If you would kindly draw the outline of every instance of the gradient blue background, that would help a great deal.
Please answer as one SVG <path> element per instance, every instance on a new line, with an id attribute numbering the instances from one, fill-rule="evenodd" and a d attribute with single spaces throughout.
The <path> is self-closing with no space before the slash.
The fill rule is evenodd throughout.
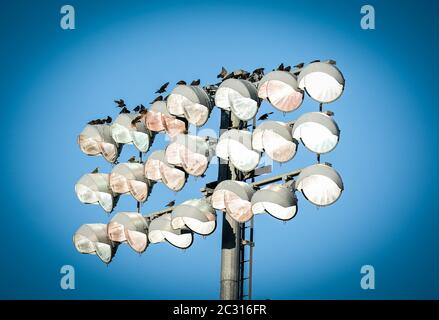
<path id="1" fill-rule="evenodd" d="M 436 100 L 438 5 L 430 1 L 198 1 L 1 1 L 0 28 L 2 47 L 0 58 L 2 152 L 1 157 L 1 235 L 0 298 L 59 298 L 216 299 L 219 295 L 219 279 L 221 220 L 215 233 L 205 239 L 197 236 L 192 247 L 183 252 L 167 244 L 153 245 L 140 257 L 125 246 L 120 247 L 113 262 L 107 267 L 95 257 L 77 254 L 71 242 L 72 233 L 83 223 L 107 222 L 109 218 L 100 207 L 80 204 L 74 192 L 74 184 L 81 175 L 99 166 L 105 172 L 112 168 L 101 157 L 85 157 L 76 144 L 76 137 L 89 119 L 117 114 L 112 100 L 123 97 L 131 107 L 154 99 L 153 92 L 164 82 L 201 78 L 203 83 L 213 83 L 222 65 L 229 69 L 242 68 L 250 70 L 262 66 L 269 70 L 282 62 L 288 64 L 331 58 L 336 60 L 346 79 L 346 89 L 341 99 L 329 106 L 343 133 L 338 148 L 321 159 L 332 163 L 343 177 L 346 191 L 335 205 L 317 210 L 299 195 L 299 215 L 285 224 L 267 216 L 257 216 L 256 221 L 254 271 L 254 299 L 302 299 L 439 298 L 438 201 L 437 179 L 438 107 Z M 203 181 L 190 178 L 184 190 L 176 195 L 158 183 L 142 209 L 143 213 L 159 209 L 175 197 L 177 201 L 198 197 Z M 312 164 L 316 158 L 301 146 L 297 156 L 287 165 L 275 166 L 276 173 Z M 373 4 L 376 11 L 376 31 L 360 29 L 360 9 L 363 4 Z M 66 264 L 74 265 L 76 272 L 76 290 L 64 291 L 60 288 L 60 267 Z M 374 265 L 376 272 L 376 290 L 363 291 L 360 287 L 360 267 L 366 264 Z M 62 4 L 73 4 L 76 10 L 76 30 L 62 30 L 59 25 Z M 318 107 L 307 97 L 299 111 L 285 116 L 276 111 L 272 119 L 291 120 Z M 117 210 L 135 210 L 134 200 L 123 196 Z M 219 110 L 215 109 L 205 128 L 217 128 Z M 211 166 L 204 181 L 215 181 L 217 166 Z M 134 148 L 126 147 L 120 158 L 125 161 L 133 154 Z M 153 146 L 153 150 L 162 148 L 165 142 L 161 136 Z M 264 102 L 261 113 L 272 108 Z"/>

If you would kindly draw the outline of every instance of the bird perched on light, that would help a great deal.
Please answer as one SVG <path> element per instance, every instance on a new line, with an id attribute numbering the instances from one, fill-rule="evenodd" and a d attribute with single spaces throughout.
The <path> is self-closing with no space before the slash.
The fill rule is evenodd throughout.
<path id="1" fill-rule="evenodd" d="M 182 80 L 179 81 L 175 84 L 180 85 L 186 85 L 187 84 L 186 81 Z"/>
<path id="2" fill-rule="evenodd" d="M 133 156 L 131 157 L 126 161 L 132 163 L 137 162 L 136 159 L 136 158 L 137 157 Z"/>
<path id="3" fill-rule="evenodd" d="M 101 119 L 97 119 L 89 121 L 88 124 L 92 125 L 101 124 L 111 123 L 112 122 L 112 118 L 109 116 L 106 117 L 108 118 Z"/>
<path id="4" fill-rule="evenodd" d="M 90 173 L 98 173 L 99 171 L 99 167 L 97 167 Z"/>
<path id="5" fill-rule="evenodd" d="M 217 78 L 223 78 L 228 74 L 227 70 L 223 67 L 222 67 L 221 71 L 217 76 Z"/>
<path id="6" fill-rule="evenodd" d="M 155 93 L 159 93 L 158 94 L 166 92 L 166 89 L 169 84 L 169 82 L 167 82 L 161 86 Z"/>
<path id="7" fill-rule="evenodd" d="M 134 127 L 136 124 L 137 123 L 141 121 L 142 117 L 142 115 L 138 115 L 140 116 L 136 116 L 131 122 L 131 123 Z"/>
<path id="8" fill-rule="evenodd" d="M 200 85 L 200 79 L 199 79 L 192 81 L 190 85 L 195 86 Z"/>
<path id="9" fill-rule="evenodd" d="M 175 200 L 170 201 L 167 205 L 166 203 L 166 207 L 171 207 L 175 205 Z"/>
<path id="10" fill-rule="evenodd" d="M 163 97 L 164 96 L 160 95 L 159 96 L 154 99 L 154 100 L 149 103 L 152 104 L 155 102 L 159 101 L 163 101 Z"/>
<path id="11" fill-rule="evenodd" d="M 133 109 L 133 111 L 142 113 L 142 111 L 146 110 L 146 107 L 142 104 L 141 104 L 137 106 Z"/>
<path id="12" fill-rule="evenodd" d="M 284 65 L 282 62 L 277 68 L 276 70 L 281 71 L 285 70 L 284 69 Z"/>
<path id="13" fill-rule="evenodd" d="M 268 112 L 270 113 L 266 113 L 262 115 L 257 119 L 259 120 L 264 120 L 268 119 L 269 115 L 273 114 L 273 112 Z"/>
<path id="14" fill-rule="evenodd" d="M 123 114 L 130 113 L 130 111 L 125 107 L 123 107 L 119 113 L 119 114 Z"/>
<path id="15" fill-rule="evenodd" d="M 118 99 L 120 100 L 114 100 L 114 101 L 117 105 L 117 107 L 122 108 L 126 106 L 126 105 L 123 99 Z"/>

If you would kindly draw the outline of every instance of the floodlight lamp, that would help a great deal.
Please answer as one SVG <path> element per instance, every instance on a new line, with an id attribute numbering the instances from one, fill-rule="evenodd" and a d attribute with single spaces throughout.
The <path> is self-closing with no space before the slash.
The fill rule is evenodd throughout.
<path id="1" fill-rule="evenodd" d="M 345 80 L 342 74 L 333 63 L 325 62 L 313 62 L 303 68 L 298 77 L 298 82 L 299 88 L 306 91 L 311 98 L 321 103 L 329 103 L 334 101 L 340 97 L 344 90 Z"/>
<path id="2" fill-rule="evenodd" d="M 299 108 L 302 104 L 304 95 L 303 90 L 298 87 L 296 76 L 288 71 L 275 70 L 265 75 L 258 84 L 258 95 L 260 99 L 268 100 L 277 110 L 284 112 L 290 112 Z"/>
<path id="3" fill-rule="evenodd" d="M 204 125 L 208 120 L 212 107 L 211 101 L 208 95 L 200 86 L 188 85 L 177 85 L 172 91 L 167 100 L 167 107 L 170 114 L 186 118 L 188 122 L 198 127 Z"/>
<path id="4" fill-rule="evenodd" d="M 177 135 L 173 142 L 168 145 L 165 151 L 166 161 L 171 164 L 182 168 L 189 174 L 195 176 L 202 176 L 207 169 L 209 162 L 214 154 L 215 142 L 211 137 L 202 137 L 184 134 Z"/>
<path id="5" fill-rule="evenodd" d="M 166 107 L 167 101 L 155 101 L 151 106 L 149 110 L 148 110 L 144 119 L 146 126 L 150 131 L 157 132 L 166 132 L 170 138 L 174 138 L 177 134 L 184 133 L 187 129 L 187 123 L 182 119 L 170 114 Z"/>
<path id="6" fill-rule="evenodd" d="M 252 133 L 248 131 L 244 130 L 231 129 L 231 130 L 226 131 L 221 135 L 216 147 L 216 155 L 223 160 L 228 160 L 239 170 L 243 172 L 248 172 L 254 170 L 258 165 L 260 158 L 260 153 L 253 150 L 252 147 Z"/>
<path id="7" fill-rule="evenodd" d="M 151 184 L 144 174 L 144 165 L 140 163 L 120 163 L 113 168 L 109 177 L 110 182 L 110 186 L 113 192 L 119 194 L 131 194 L 137 201 L 142 202 L 146 201 L 151 189 Z"/>
<path id="8" fill-rule="evenodd" d="M 252 148 L 255 150 L 266 153 L 271 159 L 282 163 L 291 160 L 296 154 L 298 143 L 291 133 L 291 129 L 288 124 L 277 121 L 266 121 L 253 130 L 252 143 Z"/>
<path id="9" fill-rule="evenodd" d="M 302 142 L 306 148 L 315 153 L 320 154 L 328 153 L 334 149 L 338 143 L 340 135 L 340 131 L 336 123 L 330 115 L 320 112 L 311 112 L 303 115 L 295 122 L 292 131 L 294 138 Z"/>
<path id="10" fill-rule="evenodd" d="M 109 178 L 109 174 L 99 173 L 90 173 L 81 177 L 78 181 L 75 186 L 75 191 L 79 200 L 83 203 L 88 204 L 99 204 L 107 213 L 111 213 L 117 201 L 117 196 L 113 192 L 110 187 Z"/>
<path id="11" fill-rule="evenodd" d="M 174 191 L 180 191 L 184 186 L 186 182 L 187 178 L 186 173 L 178 168 L 167 162 L 164 150 L 159 150 L 152 153 L 151 154 L 146 162 L 144 167 L 145 173 L 146 178 L 153 181 L 160 181 L 164 183 L 168 188 Z"/>
<path id="12" fill-rule="evenodd" d="M 177 206 L 173 209 L 171 217 L 171 224 L 174 229 L 180 229 L 186 227 L 197 234 L 206 235 L 213 233 L 216 227 L 216 215 L 215 210 L 207 200 L 203 198 L 204 199 L 194 199 L 188 200 Z"/>
<path id="13" fill-rule="evenodd" d="M 267 213 L 280 220 L 289 220 L 296 216 L 297 210 L 297 199 L 293 191 L 287 185 L 271 184 L 255 192 L 251 200 L 253 214 Z"/>
<path id="14" fill-rule="evenodd" d="M 212 195 L 212 206 L 216 209 L 224 211 L 228 214 L 235 220 L 241 223 L 244 223 L 252 218 L 253 214 L 250 201 L 255 191 L 249 184 L 241 181 L 226 180 L 219 183 L 216 187 Z"/>
<path id="15" fill-rule="evenodd" d="M 191 231 L 186 228 L 177 229 L 173 229 L 171 223 L 171 214 L 167 213 L 160 216 L 156 218 L 152 219 L 149 225 L 148 238 L 150 243 L 154 243 L 167 242 L 178 248 L 185 249 L 191 246 L 193 239 L 193 235 Z"/>
<path id="16" fill-rule="evenodd" d="M 99 124 L 95 125 L 87 125 L 78 137 L 78 143 L 81 150 L 84 153 L 91 156 L 103 155 L 103 156 L 108 162 L 113 163 L 116 161 L 120 151 L 121 146 L 118 145 L 114 140 L 112 136 L 112 132 L 110 126 L 106 124 Z"/>
<path id="17" fill-rule="evenodd" d="M 76 231 L 73 237 L 73 241 L 74 245 L 78 252 L 85 254 L 95 254 L 106 264 L 110 263 L 117 250 L 117 245 L 110 240 L 107 235 L 107 224 L 84 224 Z"/>
<path id="18" fill-rule="evenodd" d="M 330 166 L 326 164 L 316 164 L 302 169 L 297 179 L 295 186 L 296 190 L 301 191 L 305 198 L 312 203 L 318 206 L 326 206 L 332 204 L 337 201 L 344 189 L 343 183 L 340 175 Z"/>
<path id="19" fill-rule="evenodd" d="M 256 87 L 254 84 L 246 80 L 232 78 L 223 81 L 217 90 L 215 96 L 215 104 L 220 108 L 232 112 L 239 120 L 247 121 L 253 118 L 256 114 L 260 105 Z"/>
<path id="20" fill-rule="evenodd" d="M 115 142 L 122 144 L 133 144 L 141 152 L 147 152 L 152 142 L 152 134 L 146 126 L 144 119 L 144 115 L 137 113 L 123 113 L 119 115 L 111 126 L 112 136 Z"/>
<path id="21" fill-rule="evenodd" d="M 120 212 L 115 215 L 107 225 L 107 232 L 109 239 L 113 241 L 118 243 L 122 243 L 126 242 L 134 251 L 141 253 L 145 251 L 147 247 L 148 243 L 148 223 L 146 219 L 140 214 L 135 212 Z"/>

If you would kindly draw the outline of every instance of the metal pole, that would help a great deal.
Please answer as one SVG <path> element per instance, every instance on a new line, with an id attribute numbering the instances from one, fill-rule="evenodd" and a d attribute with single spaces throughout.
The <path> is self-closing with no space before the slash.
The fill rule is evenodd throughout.
<path id="1" fill-rule="evenodd" d="M 221 300 L 237 300 L 239 297 L 239 292 L 240 252 L 241 248 L 240 241 L 240 224 L 224 212 L 223 214 L 222 240 L 221 255 L 221 274 L 220 297 Z M 218 175 L 218 182 L 229 179 L 236 180 L 237 178 L 235 170 L 229 163 L 223 163 L 220 159 Z M 234 127 L 238 127 L 239 121 L 236 117 L 230 115 L 230 112 L 221 109 L 221 119 L 220 134 L 221 134 L 230 127 L 230 123 Z"/>

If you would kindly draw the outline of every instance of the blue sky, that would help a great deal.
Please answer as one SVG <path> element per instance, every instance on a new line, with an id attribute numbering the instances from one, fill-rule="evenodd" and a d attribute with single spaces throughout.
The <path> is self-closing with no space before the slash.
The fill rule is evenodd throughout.
<path id="1" fill-rule="evenodd" d="M 0 298 L 22 298 L 185 299 L 216 299 L 219 295 L 221 220 L 215 233 L 205 239 L 197 236 L 192 247 L 183 251 L 166 244 L 153 245 L 140 257 L 125 246 L 120 247 L 113 262 L 107 267 L 95 257 L 78 254 L 70 241 L 74 232 L 82 223 L 107 222 L 109 218 L 99 207 L 80 204 L 74 192 L 74 184 L 82 175 L 98 166 L 105 172 L 111 168 L 101 157 L 88 157 L 81 153 L 75 139 L 89 119 L 117 114 L 112 100 L 123 97 L 129 106 L 147 103 L 155 97 L 153 93 L 162 83 L 201 78 L 203 84 L 215 82 L 222 65 L 229 69 L 273 68 L 282 62 L 289 64 L 329 58 L 336 60 L 346 79 L 346 88 L 342 97 L 329 106 L 341 130 L 341 140 L 336 149 L 321 159 L 333 164 L 343 177 L 345 192 L 334 206 L 317 209 L 299 195 L 299 214 L 291 221 L 284 223 L 267 216 L 258 216 L 255 222 L 254 299 L 308 299 L 439 298 L 437 267 L 439 263 L 437 189 L 433 183 L 438 177 L 436 160 L 438 132 L 436 121 L 439 114 L 435 99 L 437 64 L 437 5 L 430 1 L 369 1 L 376 9 L 376 30 L 361 30 L 360 25 L 362 1 L 129 1 L 45 1 L 39 4 L 29 1 L 1 2 L 0 32 L 3 45 L 0 56 L 2 99 L 1 127 L 5 138 L 1 159 L 2 251 L 0 270 Z M 199 189 L 203 184 L 216 179 L 217 166 L 211 166 L 204 180 L 190 178 L 184 190 L 176 194 L 157 184 L 141 212 L 146 213 L 160 209 L 171 200 L 181 201 L 200 196 Z M 315 163 L 315 157 L 302 146 L 291 163 L 273 167 L 279 173 Z M 63 4 L 72 4 L 76 11 L 76 30 L 66 30 L 59 28 L 60 9 Z M 376 290 L 363 291 L 360 286 L 360 267 L 366 264 L 374 265 L 376 273 Z M 60 268 L 68 263 L 76 269 L 76 290 L 65 291 L 60 288 Z M 317 104 L 307 97 L 300 110 L 284 116 L 276 111 L 272 119 L 288 121 L 317 108 Z M 135 201 L 127 196 L 121 198 L 116 211 L 135 210 Z M 217 128 L 219 111 L 215 109 L 205 128 Z M 121 160 L 127 160 L 135 150 L 130 146 L 123 149 Z M 163 148 L 166 142 L 159 136 L 151 150 Z M 263 103 L 260 113 L 269 111 L 273 108 Z"/>

